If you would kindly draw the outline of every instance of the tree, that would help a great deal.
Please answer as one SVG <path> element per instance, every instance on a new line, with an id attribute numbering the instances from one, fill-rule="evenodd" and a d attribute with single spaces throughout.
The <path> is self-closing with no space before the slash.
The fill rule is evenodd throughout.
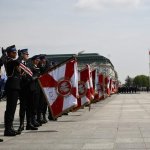
<path id="1" fill-rule="evenodd" d="M 148 87 L 149 85 L 149 77 L 144 75 L 139 75 L 135 77 L 133 81 L 133 84 L 139 87 Z"/>
<path id="2" fill-rule="evenodd" d="M 132 78 L 128 76 L 127 77 L 125 80 L 125 86 L 128 86 L 129 87 L 133 85 L 133 78 Z"/>

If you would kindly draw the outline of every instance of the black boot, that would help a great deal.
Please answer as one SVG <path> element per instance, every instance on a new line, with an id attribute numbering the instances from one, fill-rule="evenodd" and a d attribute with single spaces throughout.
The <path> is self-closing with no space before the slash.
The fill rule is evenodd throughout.
<path id="1" fill-rule="evenodd" d="M 7 126 L 4 131 L 4 136 L 17 136 L 15 135 L 19 134 L 17 130 L 16 132 L 13 127 L 14 126 Z"/>
<path id="2" fill-rule="evenodd" d="M 63 115 L 68 115 L 68 112 L 64 112 L 66 113 L 63 113 Z"/>
<path id="3" fill-rule="evenodd" d="M 24 129 L 24 120 L 21 120 L 20 123 L 20 125 L 18 129 L 18 131 L 21 135 L 21 133 Z"/>
<path id="4" fill-rule="evenodd" d="M 3 142 L 3 139 L 0 139 L 0 142 Z"/>
<path id="5" fill-rule="evenodd" d="M 40 125 L 36 120 L 35 115 L 33 115 L 31 120 L 31 124 L 35 127 L 39 127 Z"/>
<path id="6" fill-rule="evenodd" d="M 42 122 L 45 123 L 47 123 L 48 122 L 46 118 L 46 116 L 47 115 L 43 114 L 43 118 Z"/>
<path id="7" fill-rule="evenodd" d="M 27 123 L 26 130 L 37 130 L 39 129 L 31 124 L 32 123 Z"/>
<path id="8" fill-rule="evenodd" d="M 49 114 L 48 117 L 49 121 L 57 121 L 57 118 L 53 118 L 52 115 L 51 111 L 50 110 L 49 108 L 48 110 Z"/>
<path id="9" fill-rule="evenodd" d="M 16 136 L 17 135 L 13 128 L 12 127 L 12 123 L 13 125 L 12 121 L 7 118 L 6 111 L 5 112 L 4 119 L 5 125 L 4 136 Z"/>
<path id="10" fill-rule="evenodd" d="M 5 129 L 4 132 L 4 136 L 16 136 L 17 135 L 15 131 L 14 133 L 14 130 L 10 129 Z"/>
<path id="11" fill-rule="evenodd" d="M 11 129 L 14 133 L 15 132 L 16 135 L 21 134 L 21 132 L 17 130 L 14 129 L 12 125 L 11 127 Z"/>
<path id="12" fill-rule="evenodd" d="M 40 112 L 37 116 L 37 122 L 38 122 L 41 127 L 42 125 L 42 116 Z"/>
<path id="13" fill-rule="evenodd" d="M 57 121 L 57 118 L 53 118 L 53 117 L 49 115 L 48 118 L 50 121 Z"/>

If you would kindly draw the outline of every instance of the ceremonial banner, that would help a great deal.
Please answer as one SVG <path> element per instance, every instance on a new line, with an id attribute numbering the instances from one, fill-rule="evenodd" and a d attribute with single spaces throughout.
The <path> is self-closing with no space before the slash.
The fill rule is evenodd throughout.
<path id="1" fill-rule="evenodd" d="M 103 74 L 98 74 L 98 96 L 99 100 L 103 99 L 104 97 L 104 90 L 103 92 L 104 86 L 104 78 Z"/>
<path id="2" fill-rule="evenodd" d="M 110 94 L 112 94 L 113 86 L 112 78 L 109 79 L 109 84 Z"/>
<path id="3" fill-rule="evenodd" d="M 79 71 L 78 76 L 79 74 L 78 88 L 79 96 L 78 100 L 78 104 L 76 108 L 74 108 L 74 110 L 78 110 L 79 109 L 83 106 L 87 104 L 90 104 L 92 98 L 92 94 L 91 91 L 92 91 L 91 87 L 90 78 L 91 74 L 90 73 L 90 69 L 88 65 L 87 64 L 86 68 L 83 69 Z"/>
<path id="4" fill-rule="evenodd" d="M 117 91 L 117 82 L 118 81 L 114 80 L 112 82 L 112 93 L 116 93 Z"/>
<path id="5" fill-rule="evenodd" d="M 97 69 L 93 69 L 95 70 L 92 70 L 91 74 L 92 73 L 93 88 L 94 92 L 95 93 L 99 92 L 97 90 L 98 80 L 98 76 Z"/>
<path id="6" fill-rule="evenodd" d="M 94 95 L 94 102 L 95 102 L 99 101 L 100 97 L 99 96 L 99 88 L 100 86 L 98 78 L 98 73 L 97 69 L 94 69 L 92 72 L 92 79 L 93 83 Z"/>
<path id="7" fill-rule="evenodd" d="M 110 77 L 108 76 L 105 77 L 105 83 L 106 93 L 109 97 L 110 95 Z"/>
<path id="8" fill-rule="evenodd" d="M 41 87 L 48 102 L 53 118 L 57 118 L 58 117 L 63 113 L 77 106 L 78 87 L 78 77 L 77 62 L 75 58 L 73 58 L 65 62 L 56 68 L 55 68 L 51 71 L 50 71 L 39 78 L 39 80 Z"/>
<path id="9" fill-rule="evenodd" d="M 93 85 L 92 72 L 89 65 L 87 65 L 88 71 L 89 69 L 90 75 L 89 82 L 90 86 L 91 100 L 93 100 L 95 95 L 95 93 Z"/>

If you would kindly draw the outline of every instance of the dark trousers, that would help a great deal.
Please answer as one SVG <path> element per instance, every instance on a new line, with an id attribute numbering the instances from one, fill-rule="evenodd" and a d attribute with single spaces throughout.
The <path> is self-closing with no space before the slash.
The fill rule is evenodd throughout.
<path id="1" fill-rule="evenodd" d="M 27 88 L 29 87 L 25 87 L 21 89 L 20 94 L 20 109 L 19 113 L 20 119 L 20 124 L 23 124 L 24 122 L 25 115 L 26 115 L 27 123 L 28 125 L 30 123 L 31 119 L 31 105 L 32 107 L 31 98 L 31 93 L 29 89 Z"/>
<path id="2" fill-rule="evenodd" d="M 10 89 L 12 90 L 7 90 L 6 95 L 7 96 L 6 103 L 6 109 L 4 119 L 5 126 L 5 130 L 7 130 L 11 129 L 12 125 L 13 127 L 13 122 L 16 109 L 17 103 L 19 96 L 19 90 Z"/>
<path id="3" fill-rule="evenodd" d="M 39 108 L 40 104 L 40 89 L 37 88 L 35 91 L 32 91 L 32 98 L 31 102 L 32 102 L 31 108 L 32 112 L 31 110 L 32 117 L 33 116 L 37 115 L 40 110 L 39 111 L 40 106 Z"/>
<path id="4" fill-rule="evenodd" d="M 41 92 L 41 112 L 44 116 L 46 114 L 47 108 L 47 103 L 44 95 L 42 91 Z"/>

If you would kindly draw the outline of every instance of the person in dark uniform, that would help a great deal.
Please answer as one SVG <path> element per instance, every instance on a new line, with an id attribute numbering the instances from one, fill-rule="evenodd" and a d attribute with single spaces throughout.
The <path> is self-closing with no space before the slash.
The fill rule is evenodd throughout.
<path id="1" fill-rule="evenodd" d="M 15 45 L 11 46 L 6 48 L 7 54 L 7 58 L 5 66 L 5 68 L 7 75 L 8 79 L 7 79 L 5 87 L 7 99 L 6 97 L 6 109 L 4 117 L 4 126 L 5 124 L 4 136 L 15 136 L 19 133 L 18 132 L 14 130 L 13 126 L 13 122 L 16 109 L 17 103 L 19 97 L 20 87 L 20 71 L 19 64 L 20 64 L 17 60 L 13 60 L 16 58 L 17 54 L 16 48 Z"/>
<path id="2" fill-rule="evenodd" d="M 40 87 L 38 82 L 38 78 L 40 75 L 40 68 L 38 67 L 40 60 L 39 55 L 36 55 L 31 58 L 32 64 L 30 67 L 31 70 L 33 74 L 32 81 L 30 84 L 30 89 L 32 93 L 32 106 L 31 119 L 31 123 L 34 125 L 32 126 L 38 127 L 42 125 L 41 123 L 37 121 L 38 110 L 39 106 L 40 94 Z"/>
<path id="3" fill-rule="evenodd" d="M 42 121 L 41 119 L 42 123 L 47 123 L 46 115 L 47 109 L 47 103 L 43 93 L 41 89 L 41 107 Z M 41 74 L 42 75 L 47 72 L 50 66 L 50 65 L 48 61 L 45 56 L 46 55 L 41 55 L 40 57 L 40 61 L 39 66 Z"/>
<path id="4" fill-rule="evenodd" d="M 26 126 L 26 130 L 38 130 L 38 128 L 34 127 L 31 123 L 31 104 L 32 106 L 31 99 L 31 92 L 29 88 L 28 88 L 32 79 L 30 75 L 24 72 L 26 71 L 22 70 L 21 71 L 21 82 L 20 99 L 20 109 L 19 113 L 20 119 L 20 125 L 18 131 L 19 132 L 21 133 L 22 130 L 24 130 L 24 123 L 25 113 L 26 115 L 27 124 Z M 28 49 L 24 49 L 20 50 L 19 58 L 18 59 L 20 62 L 21 63 L 26 67 L 27 67 L 27 62 L 29 54 L 28 53 Z"/>

